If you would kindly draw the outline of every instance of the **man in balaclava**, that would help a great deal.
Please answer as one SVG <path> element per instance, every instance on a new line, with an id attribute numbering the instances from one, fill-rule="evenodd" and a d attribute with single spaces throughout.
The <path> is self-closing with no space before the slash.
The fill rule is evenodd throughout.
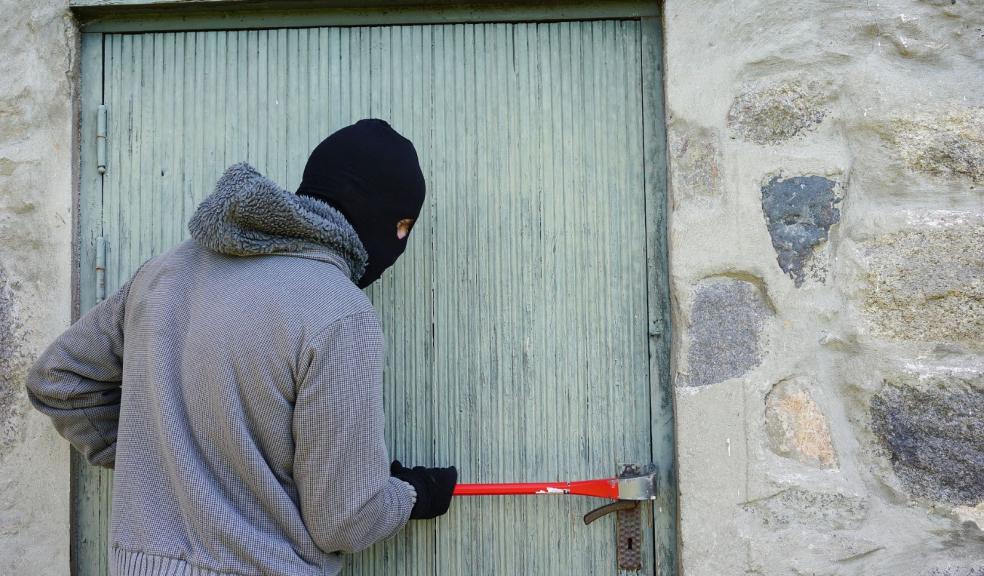
<path id="1" fill-rule="evenodd" d="M 115 469 L 110 538 L 110 575 L 119 576 L 198 575 L 202 576 L 265 575 L 297 576 L 337 574 L 343 562 L 339 554 L 363 549 L 399 530 L 410 519 L 432 518 L 447 512 L 457 477 L 455 468 L 407 468 L 389 459 L 383 436 L 382 376 L 383 342 L 379 318 L 361 288 L 371 284 L 401 255 L 424 200 L 425 184 L 413 145 L 382 120 L 364 120 L 330 135 L 311 154 L 297 195 L 283 189 L 244 163 L 229 168 L 189 221 L 190 240 L 144 263 L 124 286 L 89 311 L 46 350 L 29 373 L 27 385 L 31 401 L 92 464 Z"/>
<path id="2" fill-rule="evenodd" d="M 363 120 L 353 125 L 339 130 L 321 142 L 313 151 L 306 165 L 297 194 L 324 201 L 339 211 L 356 231 L 369 256 L 367 268 L 357 283 L 362 289 L 377 280 L 385 269 L 391 266 L 404 251 L 409 230 L 419 215 L 425 198 L 425 183 L 413 145 L 382 120 Z"/>

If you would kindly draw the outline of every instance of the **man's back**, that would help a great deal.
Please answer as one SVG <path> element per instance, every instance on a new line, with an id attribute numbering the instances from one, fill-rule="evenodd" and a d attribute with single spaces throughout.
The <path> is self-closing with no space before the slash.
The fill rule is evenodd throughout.
<path id="1" fill-rule="evenodd" d="M 298 561 L 322 566 L 330 560 L 319 551 L 304 527 L 297 488 L 293 480 L 293 408 L 296 396 L 295 378 L 310 362 L 310 339 L 340 318 L 361 314 L 372 319 L 372 306 L 336 264 L 281 254 L 246 258 L 218 255 L 189 240 L 169 253 L 147 263 L 131 283 L 124 324 L 125 340 L 124 383 L 117 450 L 112 542 L 123 550 L 156 551 L 162 555 L 180 557 L 188 551 L 218 560 L 220 570 L 242 571 L 238 558 L 245 554 L 258 556 L 256 565 L 283 565 L 284 573 L 299 574 Z M 361 345 L 373 349 L 372 356 L 380 356 L 377 326 L 370 326 Z M 118 526 L 144 526 L 145 532 L 119 530 Z M 180 543 L 176 547 L 174 526 L 183 526 Z M 289 547 L 273 535 L 288 534 Z"/>
<path id="2" fill-rule="evenodd" d="M 398 530 L 407 520 L 415 498 L 412 486 L 389 476 L 389 460 L 382 439 L 382 338 L 377 316 L 367 298 L 350 279 L 362 247 L 345 243 L 356 237 L 339 214 L 326 205 L 282 191 L 246 165 L 231 168 L 191 221 L 193 239 L 144 264 L 125 286 L 82 318 L 42 356 L 28 381 L 32 399 L 95 464 L 116 466 L 111 539 L 113 574 L 334 574 L 342 563 L 335 552 L 362 549 Z"/>

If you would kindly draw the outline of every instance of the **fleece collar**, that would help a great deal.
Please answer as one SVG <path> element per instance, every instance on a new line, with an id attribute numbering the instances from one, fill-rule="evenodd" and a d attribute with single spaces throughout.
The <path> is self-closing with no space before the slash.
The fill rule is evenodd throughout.
<path id="1" fill-rule="evenodd" d="M 238 163 L 228 168 L 216 184 L 214 192 L 200 204 L 188 225 L 191 236 L 203 246 L 218 253 L 235 256 L 249 256 L 279 253 L 284 253 L 316 257 L 326 249 L 340 257 L 346 266 L 354 283 L 365 273 L 367 254 L 355 231 L 341 213 L 326 203 L 309 197 L 299 196 L 282 188 L 246 163 Z"/>

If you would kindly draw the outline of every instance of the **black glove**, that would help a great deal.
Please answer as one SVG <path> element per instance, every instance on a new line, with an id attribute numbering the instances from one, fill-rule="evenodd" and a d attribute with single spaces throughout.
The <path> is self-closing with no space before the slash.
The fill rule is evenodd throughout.
<path id="1" fill-rule="evenodd" d="M 411 469 L 405 467 L 398 461 L 394 461 L 391 465 L 391 476 L 395 477 L 412 485 L 417 493 L 416 501 L 410 515 L 410 519 L 431 519 L 444 514 L 448 511 L 454 488 L 457 482 L 457 471 L 455 467 L 441 468 L 429 468 L 418 466 Z"/>

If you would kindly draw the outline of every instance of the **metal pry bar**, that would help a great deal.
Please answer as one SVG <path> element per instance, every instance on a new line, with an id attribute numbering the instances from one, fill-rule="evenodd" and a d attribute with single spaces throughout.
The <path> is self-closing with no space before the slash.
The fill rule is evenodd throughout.
<path id="1" fill-rule="evenodd" d="M 454 490 L 454 496 L 564 494 L 588 496 L 618 500 L 652 500 L 656 498 L 657 490 L 657 482 L 656 467 L 651 464 L 646 465 L 626 465 L 619 477 L 580 481 L 515 483 L 457 484 Z"/>
<path id="2" fill-rule="evenodd" d="M 653 463 L 645 465 L 625 465 L 618 477 L 618 500 L 656 500 L 658 492 L 658 483 L 657 468 Z"/>

